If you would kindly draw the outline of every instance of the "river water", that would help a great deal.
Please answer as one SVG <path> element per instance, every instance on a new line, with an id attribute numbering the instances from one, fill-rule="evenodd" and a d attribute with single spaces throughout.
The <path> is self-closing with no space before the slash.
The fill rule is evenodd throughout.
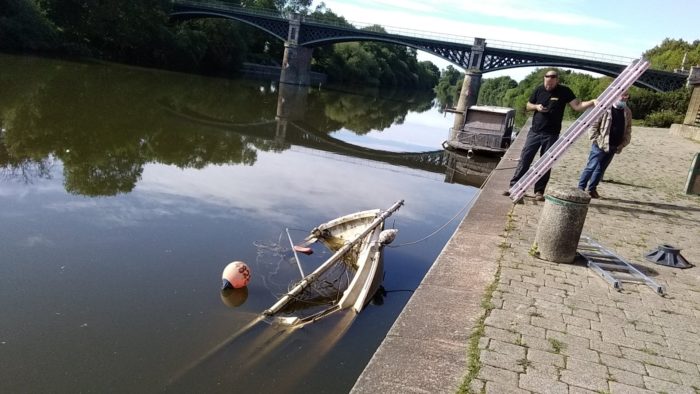
<path id="1" fill-rule="evenodd" d="M 470 173 L 470 160 L 440 151 L 453 117 L 440 115 L 430 96 L 404 92 L 361 94 L 329 89 L 298 89 L 264 81 L 229 80 L 127 67 L 0 55 L 0 366 L 0 391 L 5 392 L 263 392 L 348 392 L 458 224 L 492 161 L 486 161 Z M 385 223 L 400 230 L 393 248 L 385 248 L 384 295 L 359 314 L 340 313 L 291 333 L 262 324 L 241 331 L 262 311 L 271 305 L 300 276 L 284 228 L 298 241 L 319 223 L 359 210 L 387 208 L 401 198 L 406 204 Z M 232 260 L 244 260 L 252 269 L 252 281 L 245 291 L 220 293 L 221 270 Z M 322 256 L 302 257 L 307 273 L 322 261 Z M 457 215 L 456 219 L 438 233 L 416 244 L 402 245 L 428 236 Z"/>

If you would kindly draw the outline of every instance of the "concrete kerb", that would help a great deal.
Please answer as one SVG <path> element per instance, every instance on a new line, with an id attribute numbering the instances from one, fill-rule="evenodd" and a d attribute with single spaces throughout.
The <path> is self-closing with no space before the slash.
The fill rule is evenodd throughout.
<path id="1" fill-rule="evenodd" d="M 351 393 L 408 392 L 452 393 L 459 390 L 468 372 L 467 368 L 472 369 L 470 376 L 475 375 L 469 359 L 479 359 L 479 355 L 470 354 L 470 339 L 483 321 L 488 310 L 482 302 L 490 285 L 494 285 L 503 251 L 504 234 L 506 230 L 508 217 L 513 205 L 510 199 L 501 195 L 508 187 L 527 133 L 521 131 L 482 189 L 476 201 L 440 254 L 356 382 Z M 522 130 L 530 129 L 527 125 Z"/>

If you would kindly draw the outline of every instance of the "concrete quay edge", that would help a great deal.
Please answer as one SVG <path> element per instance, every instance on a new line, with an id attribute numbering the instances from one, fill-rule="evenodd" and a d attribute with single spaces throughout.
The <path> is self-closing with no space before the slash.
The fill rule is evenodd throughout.
<path id="1" fill-rule="evenodd" d="M 466 374 L 468 350 L 468 339 L 484 312 L 481 302 L 487 286 L 493 281 L 501 253 L 499 246 L 502 240 L 508 214 L 513 206 L 511 199 L 502 195 L 508 187 L 527 133 L 522 131 L 516 138 L 480 191 L 472 206 L 418 287 L 357 381 L 351 393 L 421 392 L 429 393 L 454 392 L 459 388 Z"/>

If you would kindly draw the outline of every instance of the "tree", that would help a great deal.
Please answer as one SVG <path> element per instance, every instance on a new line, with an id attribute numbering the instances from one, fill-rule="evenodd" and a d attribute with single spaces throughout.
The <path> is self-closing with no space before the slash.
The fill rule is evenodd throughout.
<path id="1" fill-rule="evenodd" d="M 462 73 L 451 65 L 448 65 L 446 69 L 442 70 L 439 80 L 434 88 L 438 101 L 441 107 L 446 107 L 444 106 L 452 107 L 457 103 L 463 79 Z"/>
<path id="2" fill-rule="evenodd" d="M 644 52 L 643 56 L 650 61 L 652 68 L 670 71 L 683 67 L 687 69 L 691 66 L 700 64 L 700 40 L 695 40 L 691 44 L 681 39 L 677 40 L 665 38 L 662 43 L 649 50 Z M 685 64 L 682 63 L 685 56 Z"/>
<path id="3" fill-rule="evenodd" d="M 310 7 L 313 1 L 311 0 L 244 0 L 240 2 L 241 6 L 275 10 L 281 12 L 289 12 L 307 14 Z"/>
<path id="4" fill-rule="evenodd" d="M 34 2 L 23 0 L 0 0 L 0 50 L 4 50 L 14 52 L 26 51 L 53 52 L 58 45 L 58 35 L 54 25 L 45 17 L 41 13 L 39 9 Z"/>
<path id="5" fill-rule="evenodd" d="M 505 93 L 510 89 L 517 87 L 517 82 L 508 76 L 503 76 L 497 78 L 485 79 L 481 85 L 477 102 L 480 105 L 504 106 L 504 101 Z"/>

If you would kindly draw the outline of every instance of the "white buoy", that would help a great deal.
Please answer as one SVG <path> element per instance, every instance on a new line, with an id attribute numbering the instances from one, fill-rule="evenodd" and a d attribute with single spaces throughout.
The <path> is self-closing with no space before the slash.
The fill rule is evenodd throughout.
<path id="1" fill-rule="evenodd" d="M 396 237 L 397 233 L 398 233 L 398 229 L 386 229 L 381 232 L 379 236 L 379 241 L 382 245 L 386 245 L 392 243 Z"/>
<path id="2" fill-rule="evenodd" d="M 222 276 L 222 289 L 231 288 L 237 288 L 235 289 L 246 287 L 250 281 L 251 277 L 251 273 L 249 268 L 243 261 L 234 261 L 227 265 L 223 271 Z"/>

